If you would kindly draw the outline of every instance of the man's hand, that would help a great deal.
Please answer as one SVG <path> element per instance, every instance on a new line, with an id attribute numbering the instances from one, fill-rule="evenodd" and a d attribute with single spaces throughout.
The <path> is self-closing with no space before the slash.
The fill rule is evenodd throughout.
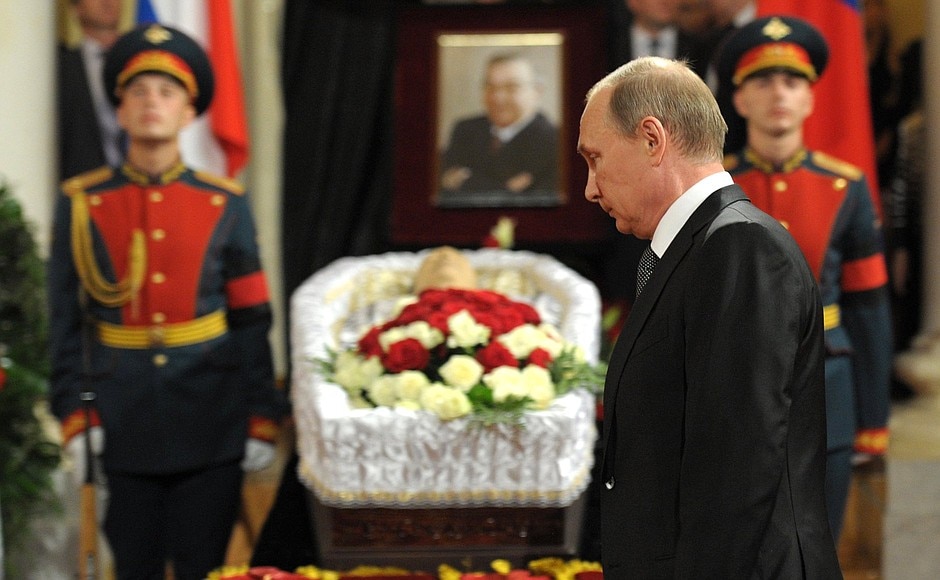
<path id="1" fill-rule="evenodd" d="M 246 441 L 245 454 L 241 464 L 242 469 L 247 472 L 259 471 L 266 468 L 273 463 L 276 453 L 275 446 L 270 443 L 256 439 L 250 438 Z"/>
<path id="2" fill-rule="evenodd" d="M 520 193 L 530 187 L 534 180 L 532 173 L 525 171 L 517 174 L 507 180 L 505 185 L 508 190 L 514 193 Z"/>
<path id="3" fill-rule="evenodd" d="M 441 181 L 443 188 L 447 190 L 458 190 L 463 184 L 472 175 L 472 171 L 466 167 L 453 167 L 444 171 Z"/>

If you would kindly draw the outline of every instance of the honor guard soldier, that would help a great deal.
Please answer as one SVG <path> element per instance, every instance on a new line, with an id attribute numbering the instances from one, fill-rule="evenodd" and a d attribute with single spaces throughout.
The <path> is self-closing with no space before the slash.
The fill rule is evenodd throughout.
<path id="1" fill-rule="evenodd" d="M 65 181 L 57 203 L 48 279 L 52 344 L 51 405 L 61 423 L 66 448 L 81 465 L 86 439 L 99 457 L 110 495 L 103 527 L 112 551 L 118 578 L 163 578 L 166 563 L 171 561 L 177 580 L 203 578 L 222 563 L 239 509 L 244 471 L 263 468 L 273 460 L 277 428 L 286 411 L 286 400 L 275 384 L 268 334 L 272 320 L 268 289 L 260 262 L 255 227 L 244 190 L 235 182 L 188 168 L 180 157 L 179 132 L 209 107 L 213 94 L 213 73 L 205 51 L 192 39 L 171 27 L 154 24 L 138 27 L 120 38 L 108 53 L 104 68 L 105 86 L 130 141 L 124 165 L 97 169 Z"/>
<path id="2" fill-rule="evenodd" d="M 813 111 L 813 85 L 823 72 L 829 56 L 826 41 L 813 26 L 795 17 L 773 16 L 755 20 L 730 37 L 719 58 L 719 75 L 734 86 L 733 105 L 746 120 L 748 141 L 744 149 L 725 158 L 725 167 L 756 205 L 780 221 L 798 242 L 817 280 L 823 300 L 826 350 L 827 448 L 827 501 L 832 532 L 837 539 L 841 528 L 853 462 L 868 460 L 879 462 L 887 449 L 892 340 L 882 233 L 867 182 L 861 170 L 820 151 L 807 150 L 803 140 L 803 122 Z"/>

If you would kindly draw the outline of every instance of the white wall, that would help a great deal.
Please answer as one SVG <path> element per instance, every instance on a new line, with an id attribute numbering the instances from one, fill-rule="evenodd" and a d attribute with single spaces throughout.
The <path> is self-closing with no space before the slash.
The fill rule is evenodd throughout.
<path id="1" fill-rule="evenodd" d="M 5 180 L 35 226 L 34 234 L 44 256 L 48 250 L 51 217 L 57 182 L 57 166 L 55 148 L 55 13 L 53 0 L 0 0 L 0 69 L 3 73 L 0 89 L 0 179 Z"/>

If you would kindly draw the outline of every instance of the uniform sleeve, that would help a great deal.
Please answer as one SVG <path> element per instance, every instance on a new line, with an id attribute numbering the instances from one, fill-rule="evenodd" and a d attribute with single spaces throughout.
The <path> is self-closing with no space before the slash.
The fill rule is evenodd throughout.
<path id="1" fill-rule="evenodd" d="M 852 190 L 854 210 L 848 217 L 850 221 L 843 251 L 842 292 L 840 303 L 841 318 L 852 345 L 853 357 L 853 377 L 855 382 L 858 429 L 862 432 L 870 429 L 881 430 L 886 428 L 890 405 L 890 385 L 893 345 L 887 277 L 881 232 L 877 224 L 867 187 L 862 180 Z M 866 451 L 883 454 L 888 442 L 882 437 L 882 443 Z"/>
<path id="2" fill-rule="evenodd" d="M 267 283 L 261 265 L 254 224 L 246 196 L 233 196 L 231 203 L 234 225 L 226 247 L 224 279 L 230 332 L 240 354 L 239 359 L 243 369 L 242 375 L 248 383 L 250 416 L 249 437 L 271 442 L 276 438 L 279 422 L 286 412 L 286 401 L 283 393 L 275 386 L 272 356 L 268 335 L 272 321 L 272 314 Z"/>
<path id="3" fill-rule="evenodd" d="M 80 285 L 73 261 L 71 245 L 71 205 L 69 197 L 60 193 L 55 209 L 51 249 L 47 269 L 47 284 L 49 308 L 51 373 L 49 394 L 51 410 L 61 422 L 63 439 L 67 441 L 85 428 L 85 420 L 80 396 L 83 386 L 82 326 L 82 310 L 79 298 Z M 101 424 L 95 412 L 92 418 L 92 425 Z"/>

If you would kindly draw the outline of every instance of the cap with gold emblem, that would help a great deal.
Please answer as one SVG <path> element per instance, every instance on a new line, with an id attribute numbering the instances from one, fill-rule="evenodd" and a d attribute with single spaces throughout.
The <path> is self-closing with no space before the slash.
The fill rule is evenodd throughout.
<path id="1" fill-rule="evenodd" d="M 139 74 L 147 72 L 164 73 L 176 79 L 189 93 L 197 114 L 204 112 L 210 104 L 214 90 L 214 81 L 212 69 L 208 56 L 200 45 L 185 33 L 170 27 L 154 23 L 142 25 L 122 35 L 107 53 L 103 72 L 106 92 L 116 106 L 119 102 L 124 88 L 130 80 Z"/>
<path id="2" fill-rule="evenodd" d="M 821 33 L 806 21 L 791 16 L 769 16 L 752 21 L 733 34 L 724 45 L 719 56 L 717 71 L 722 82 L 730 81 L 735 88 L 750 76 L 771 70 L 785 70 L 802 76 L 815 83 L 827 65 L 829 54 L 827 43 Z"/>

